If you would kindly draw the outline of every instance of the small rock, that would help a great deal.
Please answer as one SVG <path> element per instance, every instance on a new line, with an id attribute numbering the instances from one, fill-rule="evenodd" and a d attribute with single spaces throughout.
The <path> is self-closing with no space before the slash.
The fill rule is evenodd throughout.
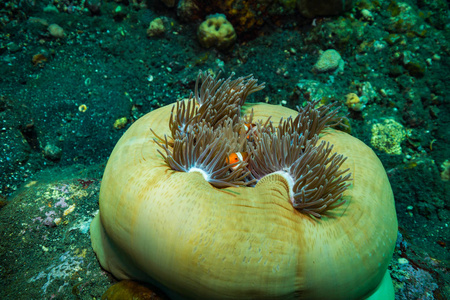
<path id="1" fill-rule="evenodd" d="M 124 280 L 109 287 L 107 291 L 102 295 L 102 299 L 117 300 L 129 299 L 142 300 L 164 300 L 168 298 L 161 292 L 159 291 L 156 292 L 141 284 L 130 280 Z"/>
<path id="2" fill-rule="evenodd" d="M 147 30 L 147 35 L 151 37 L 155 36 L 159 36 L 163 34 L 166 30 L 163 22 L 161 18 L 155 18 L 150 24 L 148 29 Z"/>
<path id="3" fill-rule="evenodd" d="M 118 130 L 124 128 L 126 125 L 128 121 L 126 117 L 121 117 L 123 118 L 116 119 L 116 121 L 114 123 L 114 128 Z"/>
<path id="4" fill-rule="evenodd" d="M 373 22 L 374 20 L 374 19 L 373 15 L 371 11 L 367 9 L 363 9 L 362 8 L 361 13 L 363 20 L 370 22 Z"/>
<path id="5" fill-rule="evenodd" d="M 344 70 L 344 64 L 345 64 L 341 56 L 337 51 L 333 49 L 330 49 L 323 52 L 316 63 L 313 67 L 312 71 L 316 73 L 333 72 L 335 73 L 333 74 L 342 73 Z"/>
<path id="6" fill-rule="evenodd" d="M 63 28 L 56 24 L 51 24 L 48 26 L 48 30 L 50 34 L 50 35 L 56 38 L 64 38 L 66 35 Z"/>
<path id="7" fill-rule="evenodd" d="M 61 160 L 60 159 L 62 155 L 62 149 L 52 144 L 47 144 L 44 149 L 44 156 L 48 159 L 55 161 Z"/>
<path id="8" fill-rule="evenodd" d="M 410 262 L 405 258 L 399 258 L 398 261 L 398 263 L 402 265 L 407 264 Z"/>

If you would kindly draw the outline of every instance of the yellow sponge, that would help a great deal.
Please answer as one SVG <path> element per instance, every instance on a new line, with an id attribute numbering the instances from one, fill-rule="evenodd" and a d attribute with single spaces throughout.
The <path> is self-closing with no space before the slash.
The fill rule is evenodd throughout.
<path id="1" fill-rule="evenodd" d="M 236 40 L 236 33 L 231 23 L 227 20 L 225 15 L 221 14 L 216 14 L 212 15 L 209 15 L 204 22 L 202 22 L 198 29 L 197 36 L 198 34 L 198 39 L 201 45 L 206 48 L 210 48 L 213 47 L 220 50 L 227 50 L 231 48 L 234 44 Z"/>

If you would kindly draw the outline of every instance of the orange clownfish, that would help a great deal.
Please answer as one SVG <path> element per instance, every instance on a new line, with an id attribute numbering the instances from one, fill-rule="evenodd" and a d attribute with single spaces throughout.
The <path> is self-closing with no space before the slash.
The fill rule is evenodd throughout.
<path id="1" fill-rule="evenodd" d="M 250 134 L 249 134 L 252 129 L 256 127 L 256 124 L 252 123 L 244 123 L 243 125 L 244 129 L 246 132 L 247 134 L 248 132 L 247 139 L 251 138 L 250 137 Z"/>
<path id="2" fill-rule="evenodd" d="M 231 167 L 232 170 L 234 170 L 240 166 L 240 162 L 242 162 L 246 160 L 248 156 L 248 153 L 246 152 L 234 152 L 236 153 L 232 153 L 227 157 L 226 162 L 229 164 L 239 163 Z"/>

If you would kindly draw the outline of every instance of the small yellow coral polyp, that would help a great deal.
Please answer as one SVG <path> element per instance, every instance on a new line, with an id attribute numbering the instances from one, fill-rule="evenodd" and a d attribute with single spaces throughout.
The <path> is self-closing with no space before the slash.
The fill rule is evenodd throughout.
<path id="1" fill-rule="evenodd" d="M 371 131 L 372 131 L 371 143 L 373 147 L 388 154 L 399 155 L 402 153 L 401 143 L 406 139 L 407 135 L 407 130 L 399 123 L 392 119 L 386 119 L 381 123 L 373 124 Z"/>

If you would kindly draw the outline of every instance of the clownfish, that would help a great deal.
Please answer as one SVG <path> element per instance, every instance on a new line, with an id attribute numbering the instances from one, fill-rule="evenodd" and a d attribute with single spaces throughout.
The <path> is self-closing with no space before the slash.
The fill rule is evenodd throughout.
<path id="1" fill-rule="evenodd" d="M 247 139 L 250 139 L 250 134 L 249 134 L 252 129 L 256 127 L 256 124 L 252 123 L 244 123 L 243 126 L 244 129 L 247 134 L 248 132 Z"/>
<path id="2" fill-rule="evenodd" d="M 236 153 L 232 153 L 228 156 L 226 160 L 227 164 L 230 164 L 239 163 L 231 167 L 232 170 L 234 170 L 239 167 L 240 163 L 246 160 L 248 156 L 248 153 L 246 152 L 234 152 Z"/>
<path id="3" fill-rule="evenodd" d="M 247 134 L 252 128 L 256 127 L 256 124 L 252 123 L 245 123 L 243 124 L 245 131 L 246 129 Z"/>

